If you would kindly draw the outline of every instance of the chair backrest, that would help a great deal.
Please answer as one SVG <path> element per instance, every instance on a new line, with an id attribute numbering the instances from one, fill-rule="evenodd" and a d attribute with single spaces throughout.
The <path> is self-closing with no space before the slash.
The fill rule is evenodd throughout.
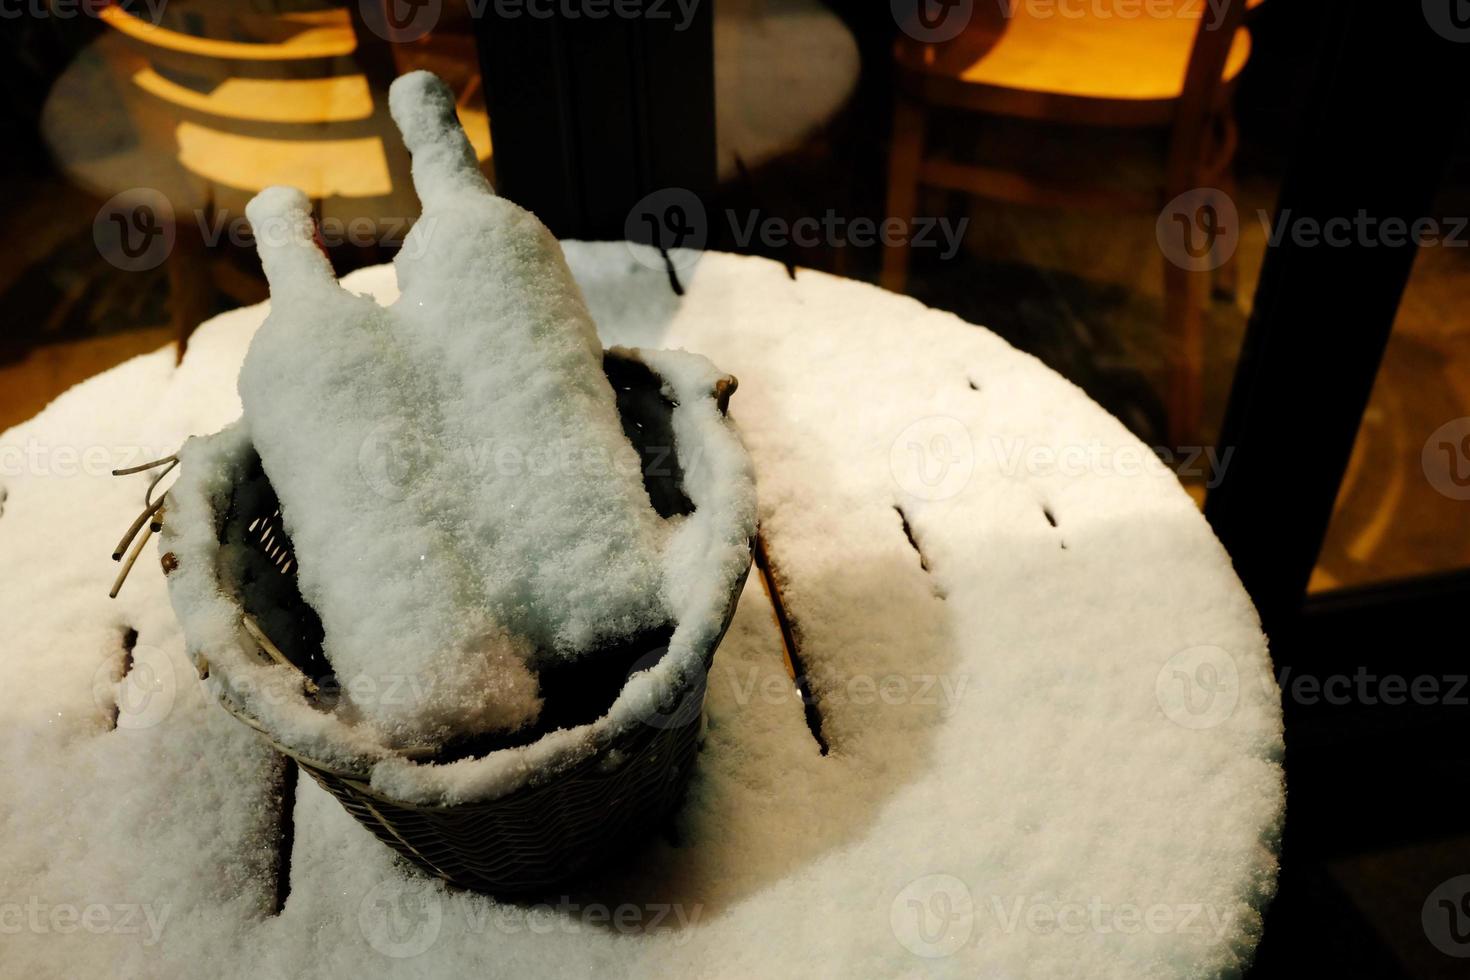
<path id="1" fill-rule="evenodd" d="M 341 72 L 343 60 L 351 59 L 359 44 L 346 10 L 285 14 L 278 20 L 250 13 L 227 14 L 206 3 L 199 6 L 169 4 L 169 13 L 156 24 L 111 5 L 103 8 L 100 18 L 157 67 L 199 78 L 219 78 L 247 74 L 263 77 L 311 77 Z M 239 37 L 256 37 L 268 40 L 240 40 Z"/>
<path id="2" fill-rule="evenodd" d="M 374 160 L 372 173 L 385 164 L 390 188 L 409 188 L 410 160 L 388 116 L 385 91 L 397 73 L 391 44 L 364 24 L 360 0 L 342 6 L 298 11 L 277 0 L 248 5 L 229 0 L 173 0 L 155 24 L 110 5 L 102 11 L 103 22 L 125 42 L 127 63 L 116 65 L 122 79 L 127 79 L 130 111 L 137 129 L 162 145 L 170 145 L 186 169 L 219 186 L 248 193 L 260 187 L 251 174 L 280 172 L 270 164 L 308 159 L 322 145 L 368 138 L 381 145 L 381 164 Z M 332 179 L 320 181 L 312 196 L 341 193 L 343 164 L 333 164 Z M 377 179 L 362 180 L 359 171 L 347 182 L 359 191 Z M 192 152 L 179 138 L 188 123 Z M 273 154 L 278 145 L 287 156 Z"/>

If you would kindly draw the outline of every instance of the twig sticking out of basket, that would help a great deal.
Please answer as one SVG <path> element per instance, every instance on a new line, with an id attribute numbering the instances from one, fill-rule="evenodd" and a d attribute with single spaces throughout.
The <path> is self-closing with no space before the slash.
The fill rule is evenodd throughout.
<path id="1" fill-rule="evenodd" d="M 145 495 L 145 509 L 133 522 L 114 550 L 112 557 L 114 561 L 122 561 L 126 553 L 126 558 L 109 594 L 111 598 L 116 598 L 151 535 L 162 529 L 164 503 L 167 498 L 165 494 L 154 500 L 153 495 L 159 484 L 180 463 L 176 454 L 137 466 L 112 471 L 112 476 L 127 476 L 162 467 L 152 480 Z"/>
<path id="2" fill-rule="evenodd" d="M 255 619 L 247 614 L 241 617 L 242 625 L 260 647 L 272 660 L 301 674 L 306 692 L 315 696 L 319 691 L 318 685 L 292 662 L 266 634 Z"/>

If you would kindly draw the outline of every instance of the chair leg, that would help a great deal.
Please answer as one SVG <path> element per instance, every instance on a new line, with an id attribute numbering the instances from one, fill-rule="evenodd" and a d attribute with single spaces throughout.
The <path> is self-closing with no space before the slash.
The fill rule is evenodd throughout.
<path id="1" fill-rule="evenodd" d="M 197 223 L 191 220 L 181 220 L 176 224 L 174 246 L 166 261 L 169 289 L 170 324 L 176 338 L 176 363 L 182 363 L 192 333 L 210 313 L 213 305 L 213 290 L 209 264 L 208 248 Z"/>
<path id="2" fill-rule="evenodd" d="M 1241 235 L 1236 234 L 1236 248 L 1221 266 L 1213 271 L 1211 295 L 1214 299 L 1233 304 L 1238 296 L 1238 246 Z M 1238 197 L 1238 186 L 1229 165 L 1218 177 L 1218 186 L 1237 207 L 1237 221 L 1244 223 Z"/>
<path id="3" fill-rule="evenodd" d="M 922 161 L 925 132 L 925 115 L 922 107 L 900 96 L 896 103 L 891 146 L 886 216 L 910 220 L 916 216 L 920 169 Z M 906 235 L 903 243 L 884 248 L 879 285 L 894 292 L 905 292 L 911 253 Z"/>
<path id="4" fill-rule="evenodd" d="M 1204 361 L 1204 343 L 1203 302 L 1208 289 L 1210 273 L 1187 270 L 1165 260 L 1164 294 L 1166 337 L 1169 344 L 1167 406 L 1169 421 L 1169 438 L 1176 449 L 1195 444 L 1200 435 L 1202 415 L 1202 380 Z"/>
<path id="5" fill-rule="evenodd" d="M 1165 316 L 1168 341 L 1171 345 L 1167 402 L 1171 440 L 1176 448 L 1197 444 L 1202 432 L 1204 349 L 1204 309 L 1208 298 L 1214 295 L 1233 301 L 1237 286 L 1237 269 L 1234 253 L 1217 269 L 1193 272 L 1165 260 Z M 1232 168 L 1238 137 L 1233 116 L 1228 112 L 1212 120 L 1215 131 L 1213 146 L 1207 141 L 1206 126 L 1176 127 L 1171 148 L 1165 192 L 1165 200 L 1172 200 L 1181 193 L 1214 182 L 1235 204 L 1239 222 L 1238 191 Z M 1240 231 L 1236 228 L 1237 249 Z"/>

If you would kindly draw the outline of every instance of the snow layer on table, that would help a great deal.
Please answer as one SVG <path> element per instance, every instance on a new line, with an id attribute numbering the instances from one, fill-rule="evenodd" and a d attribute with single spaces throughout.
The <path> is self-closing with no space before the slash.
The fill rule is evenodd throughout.
<path id="1" fill-rule="evenodd" d="M 660 262 L 636 262 L 622 244 L 567 244 L 566 249 L 606 343 L 698 349 L 742 380 L 731 407 L 759 472 L 763 529 L 833 749 L 821 756 L 783 667 L 780 635 L 760 584 L 749 585 L 710 678 L 708 733 L 676 844 L 656 842 L 636 862 L 536 907 L 453 893 L 401 864 L 308 780 L 297 794 L 290 897 L 281 915 L 268 916 L 269 763 L 254 734 L 206 703 L 190 676 L 159 576 L 140 566 L 115 604 L 102 597 L 114 566 L 103 557 L 138 506 L 140 483 L 7 469 L 0 544 L 6 678 L 25 678 L 27 696 L 0 699 L 0 903 L 148 903 L 173 910 L 159 935 L 25 929 L 0 936 L 0 975 L 194 977 L 200 968 L 236 977 L 508 975 L 1163 977 L 1234 975 L 1250 957 L 1274 883 L 1283 794 L 1279 700 L 1259 624 L 1221 549 L 1182 491 L 1122 427 L 1067 383 L 985 331 L 872 288 L 755 259 L 707 254 L 686 274 L 687 295 L 673 297 Z M 156 441 L 165 452 L 191 432 L 214 432 L 239 412 L 228 386 L 262 308 L 220 316 L 199 332 L 180 371 L 165 353 L 137 359 L 76 389 L 0 445 L 83 446 Z M 91 691 L 119 660 L 113 636 L 128 621 L 177 668 L 177 698 L 153 728 L 108 730 Z M 1216 668 L 1216 703 L 1180 703 L 1176 681 L 1204 662 Z M 393 299 L 390 269 L 350 276 L 348 287 Z M 1080 447 L 1085 466 L 1047 461 L 1047 453 Z M 924 571 L 894 506 L 901 507 L 930 571 Z M 958 479 L 939 473 L 936 434 Z"/>

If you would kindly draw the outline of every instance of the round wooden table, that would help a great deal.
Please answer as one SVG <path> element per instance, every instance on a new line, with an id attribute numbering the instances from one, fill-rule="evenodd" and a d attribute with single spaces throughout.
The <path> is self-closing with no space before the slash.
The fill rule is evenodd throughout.
<path id="1" fill-rule="evenodd" d="M 681 271 L 686 294 L 675 296 L 659 257 L 622 243 L 566 245 L 606 342 L 698 349 L 741 380 L 731 406 L 759 473 L 763 553 L 711 675 L 704 747 L 688 801 L 671 832 L 567 893 L 516 906 L 454 891 L 405 867 L 308 780 L 296 784 L 258 739 L 210 701 L 194 677 L 154 562 L 139 563 L 117 601 L 107 600 L 113 542 L 139 508 L 147 478 L 110 478 L 106 470 L 172 452 L 188 434 L 211 432 L 237 416 L 234 375 L 264 308 L 237 309 L 202 326 L 177 369 L 170 350 L 138 358 L 81 385 L 0 441 L 0 564 L 6 698 L 0 698 L 0 882 L 0 974 L 195 976 L 203 963 L 216 976 L 1055 976 L 1156 977 L 1231 974 L 1251 958 L 1273 890 L 1284 801 L 1280 699 L 1257 618 L 1222 549 L 1171 474 L 1080 390 L 983 329 L 870 286 L 750 258 L 708 253 Z M 345 284 L 388 301 L 396 292 L 391 268 L 353 274 Z"/>

